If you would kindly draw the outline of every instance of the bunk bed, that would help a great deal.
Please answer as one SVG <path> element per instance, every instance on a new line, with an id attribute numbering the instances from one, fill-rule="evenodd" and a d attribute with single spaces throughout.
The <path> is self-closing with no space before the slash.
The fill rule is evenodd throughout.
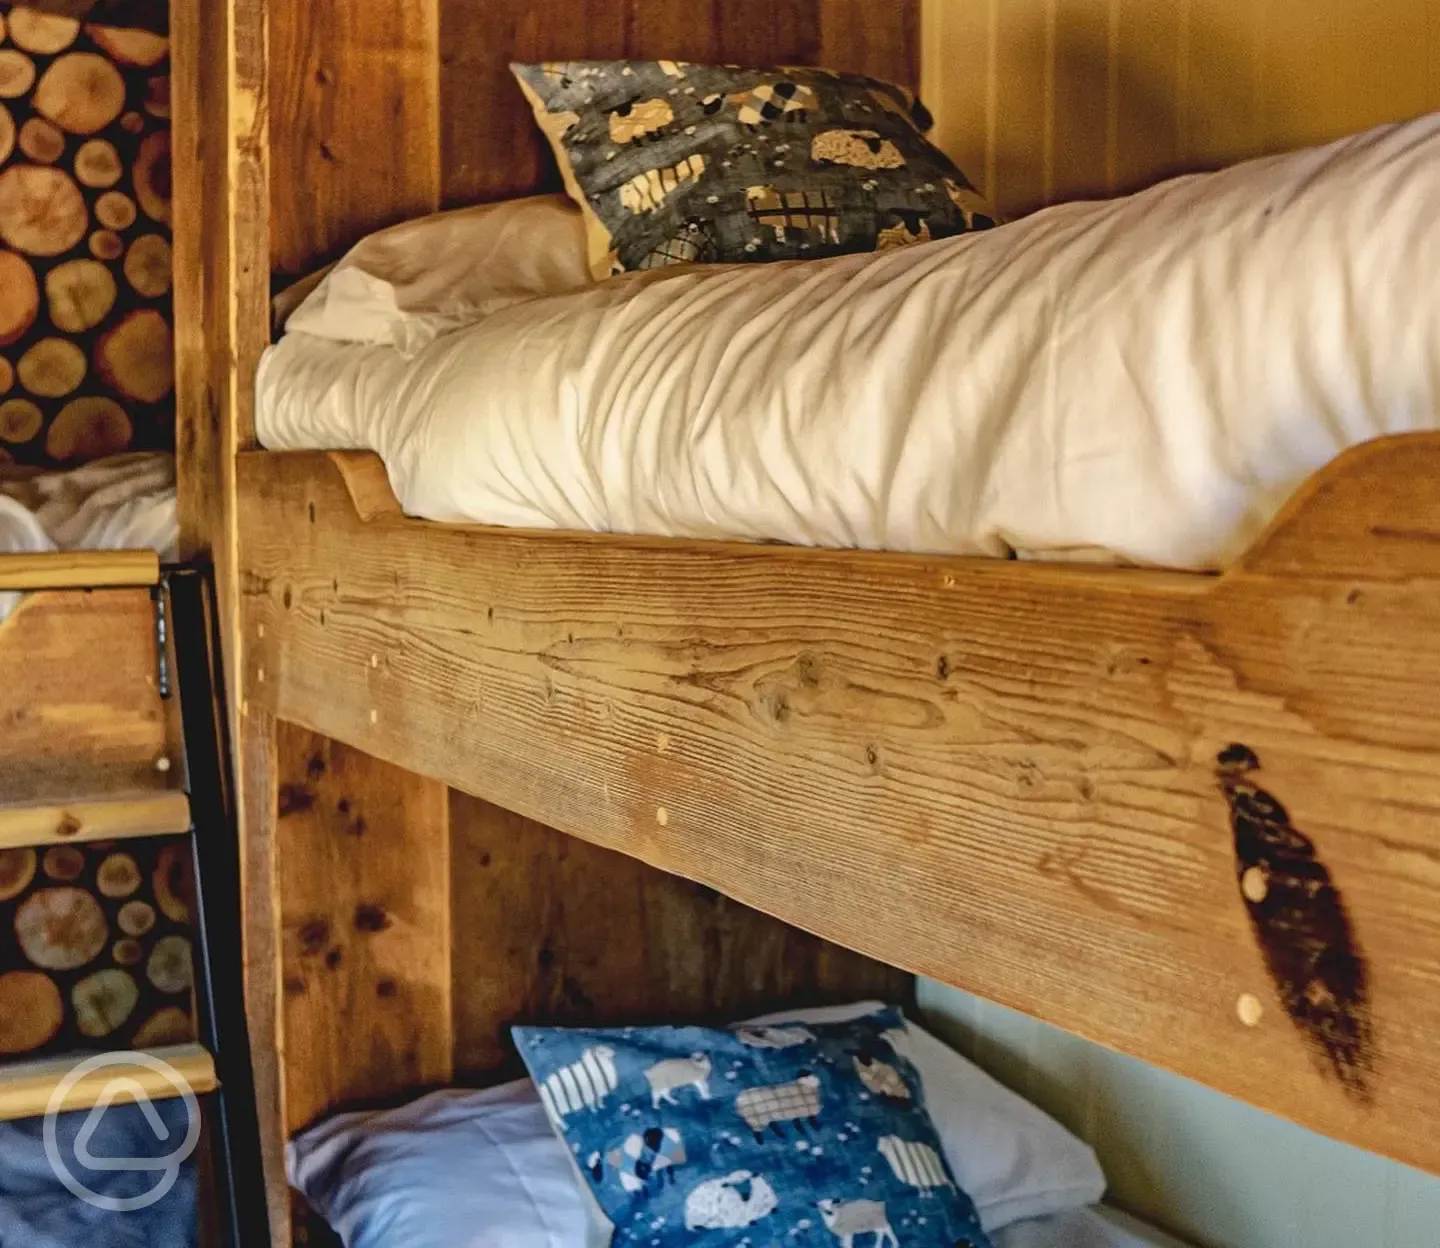
<path id="1" fill-rule="evenodd" d="M 904 999 L 912 973 L 958 985 L 1367 1149 L 1440 1170 L 1436 887 L 1435 591 L 1440 503 L 1440 435 L 1417 433 L 1365 442 L 1325 465 L 1217 572 L 450 524 L 406 515 L 380 457 L 362 450 L 259 450 L 255 380 L 271 336 L 271 282 L 298 277 L 378 227 L 448 206 L 548 190 L 554 177 L 506 61 L 626 53 L 844 67 L 914 86 L 919 56 L 916 6 L 797 5 L 740 32 L 665 3 L 636 27 L 617 5 L 597 5 L 585 30 L 508 5 L 234 6 L 215 1 L 177 19 L 177 193 L 206 225 L 178 238 L 181 378 L 182 514 L 219 565 L 247 858 L 247 985 L 274 1237 L 291 1234 L 280 1143 L 338 1108 L 514 1070 L 510 1023 L 720 1017 L 868 995 Z M 1293 883 L 1321 900 L 1300 940 L 1339 979 L 1296 983 L 1286 933 L 1260 920 L 1253 838 L 1284 844 Z M 645 932 L 657 896 L 689 925 L 694 954 L 595 948 L 594 930 Z"/>

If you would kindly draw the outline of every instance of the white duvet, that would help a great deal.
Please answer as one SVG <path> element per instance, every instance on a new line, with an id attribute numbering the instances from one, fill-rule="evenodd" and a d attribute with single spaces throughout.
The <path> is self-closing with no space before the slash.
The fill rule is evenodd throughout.
<path id="1" fill-rule="evenodd" d="M 1436 427 L 1440 404 L 1440 115 L 1314 149 L 1168 183 L 1123 201 L 1063 205 L 990 232 L 876 255 L 764 266 L 702 267 L 617 278 L 577 292 L 520 302 L 437 339 L 408 360 L 391 346 L 359 346 L 290 333 L 266 355 L 259 377 L 258 433 L 268 448 L 374 448 L 407 513 L 442 520 L 945 552 L 1115 558 L 1202 569 L 1234 559 L 1302 479 L 1346 446 L 1383 433 Z"/>

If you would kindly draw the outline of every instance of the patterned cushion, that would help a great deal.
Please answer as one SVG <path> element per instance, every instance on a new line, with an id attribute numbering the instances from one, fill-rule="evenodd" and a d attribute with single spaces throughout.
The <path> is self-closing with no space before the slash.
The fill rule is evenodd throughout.
<path id="1" fill-rule="evenodd" d="M 511 66 L 555 152 L 569 192 L 587 213 L 592 271 L 597 279 L 619 272 L 682 262 L 727 262 L 811 258 L 945 237 L 994 223 L 990 208 L 951 161 L 921 136 L 930 119 L 906 90 L 874 79 L 816 69 L 751 69 L 659 61 L 577 61 Z"/>
<path id="2" fill-rule="evenodd" d="M 557 1131 L 568 1144 L 595 1198 L 614 1228 L 615 1245 L 842 1248 L 991 1248 L 969 1198 L 954 1181 L 927 1113 L 917 1070 L 890 1045 L 886 1034 L 904 1027 L 900 1013 L 892 1009 L 840 1024 L 776 1024 L 721 1030 L 675 1027 L 580 1030 L 516 1028 L 515 1038 Z"/>

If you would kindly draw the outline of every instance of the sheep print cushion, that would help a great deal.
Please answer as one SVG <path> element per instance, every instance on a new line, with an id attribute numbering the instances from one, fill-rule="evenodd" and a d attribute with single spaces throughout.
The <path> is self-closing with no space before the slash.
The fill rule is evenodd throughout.
<path id="1" fill-rule="evenodd" d="M 868 251 L 953 235 L 993 224 L 994 214 L 956 166 L 922 136 L 930 118 L 905 89 L 871 78 L 811 68 L 762 69 L 637 60 L 558 62 L 511 66 L 561 166 L 567 191 L 586 213 L 591 272 L 598 280 L 617 272 L 682 263 L 766 261 Z"/>
<path id="2" fill-rule="evenodd" d="M 601 1210 L 612 1224 L 615 1245 L 818 1248 L 990 1248 L 971 1201 L 953 1179 L 923 1100 L 920 1076 L 891 1044 L 886 1033 L 904 1034 L 902 1014 L 893 1008 L 846 1023 L 749 1025 L 723 1030 L 671 1027 L 588 1030 L 516 1028 L 513 1034 L 556 1131 L 567 1145 Z"/>

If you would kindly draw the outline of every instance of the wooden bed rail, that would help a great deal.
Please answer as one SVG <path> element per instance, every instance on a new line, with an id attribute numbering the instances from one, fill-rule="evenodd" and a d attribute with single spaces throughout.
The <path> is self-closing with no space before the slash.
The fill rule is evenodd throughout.
<path id="1" fill-rule="evenodd" d="M 1345 454 L 1303 489 L 1244 560 L 1223 576 L 437 525 L 401 516 L 374 457 L 250 453 L 239 460 L 245 698 L 252 714 L 274 714 L 563 830 L 697 880 L 796 925 L 901 967 L 954 983 L 1362 1146 L 1440 1172 L 1440 435 L 1375 441 Z"/>
<path id="2" fill-rule="evenodd" d="M 155 550 L 76 551 L 0 554 L 0 591 L 32 591 L 58 589 L 152 586 L 158 583 L 160 573 L 159 558 Z"/>

